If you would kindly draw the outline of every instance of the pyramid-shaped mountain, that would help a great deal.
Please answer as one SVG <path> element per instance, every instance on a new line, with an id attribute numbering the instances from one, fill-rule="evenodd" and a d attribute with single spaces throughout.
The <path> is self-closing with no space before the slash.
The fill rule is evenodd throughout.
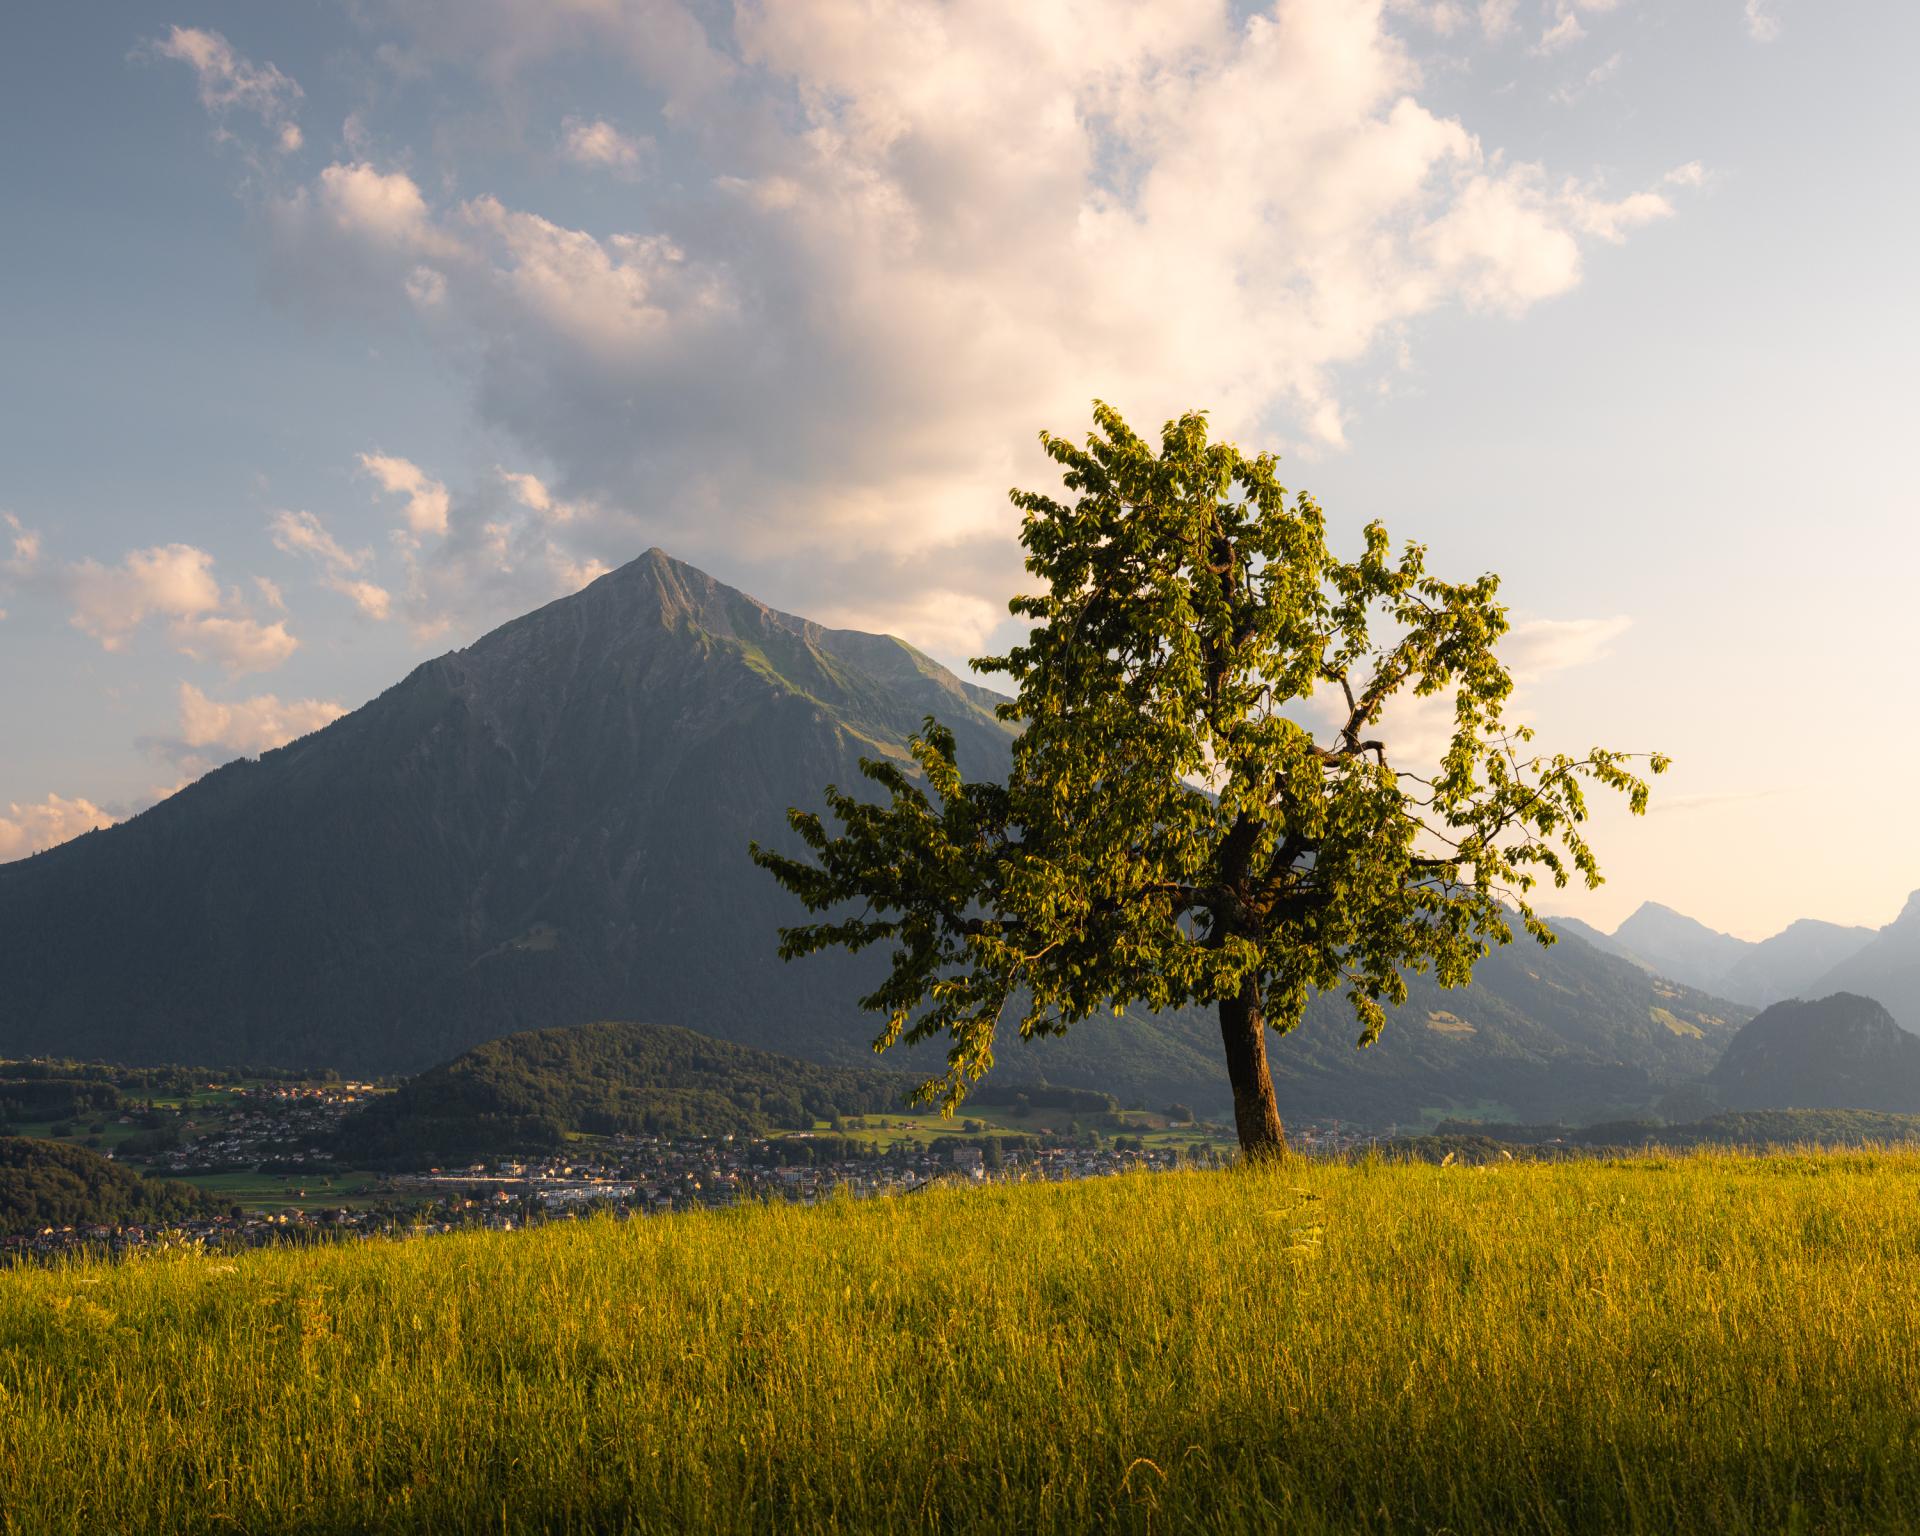
<path id="1" fill-rule="evenodd" d="M 892 638 L 832 630 L 780 613 L 656 551 L 460 650 L 426 663 L 363 708 L 258 760 L 231 763 L 133 820 L 0 870 L 0 1050 L 190 1061 L 316 1063 L 363 1071 L 412 1069 L 520 1028 L 612 1017 L 689 1021 L 737 1038 L 774 1042 L 799 1019 L 844 1018 L 857 1035 L 856 979 L 831 963 L 783 968 L 770 954 L 774 927 L 797 916 L 787 897 L 745 857 L 749 839 L 780 840 L 788 804 L 818 805 L 823 784 L 856 782 L 858 757 L 893 752 L 930 712 L 954 728 L 970 773 L 995 772 L 1010 739 L 986 694 Z"/>
<path id="2" fill-rule="evenodd" d="M 805 915 L 745 854 L 750 839 L 792 848 L 787 807 L 821 808 L 824 785 L 858 786 L 861 756 L 898 755 L 929 713 L 954 729 L 970 777 L 1003 773 L 1012 736 L 992 712 L 996 700 L 892 637 L 833 630 L 782 614 L 655 550 L 586 588 L 429 663 L 353 714 L 256 760 L 234 761 L 134 819 L 0 870 L 0 1055 L 53 1054 L 130 1060 L 318 1065 L 354 1072 L 414 1071 L 515 1031 L 617 1019 L 669 1024 L 834 1065 L 870 1064 L 876 1021 L 855 1006 L 883 963 L 877 955 L 778 960 L 776 929 Z M 1625 1113 L 1710 1067 L 1747 1012 L 1657 978 L 1570 937 L 1550 951 L 1520 941 L 1486 960 L 1472 989 L 1447 994 L 1420 979 L 1377 1047 L 1357 1053 L 1344 1001 L 1325 997 L 1272 1053 L 1282 1111 L 1381 1122 L 1476 1108 L 1522 1120 Z M 1186 1010 L 1153 1018 L 1087 1020 L 1065 1039 L 1004 1046 L 996 1076 L 1106 1089 L 1143 1102 L 1225 1103 L 1218 1028 L 1210 1012 Z M 938 1065 L 932 1050 L 882 1065 L 923 1072 Z"/>

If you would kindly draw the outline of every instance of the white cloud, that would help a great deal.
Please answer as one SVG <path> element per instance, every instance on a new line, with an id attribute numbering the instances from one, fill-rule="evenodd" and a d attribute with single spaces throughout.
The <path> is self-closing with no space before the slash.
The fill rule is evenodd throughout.
<path id="1" fill-rule="evenodd" d="M 1777 40 L 1781 34 L 1781 24 L 1777 16 L 1773 14 L 1769 0 L 1745 0 L 1744 15 L 1748 34 L 1755 41 L 1765 43 Z"/>
<path id="2" fill-rule="evenodd" d="M 255 588 L 264 603 L 270 608 L 276 611 L 285 612 L 287 608 L 283 592 L 279 585 L 269 578 L 256 575 L 253 579 Z"/>
<path id="3" fill-rule="evenodd" d="M 176 543 L 129 552 L 117 566 L 109 567 L 87 558 L 66 570 L 66 591 L 72 606 L 70 624 L 96 639 L 109 652 L 121 651 L 136 631 L 150 619 L 166 619 L 168 636 L 176 649 L 194 659 L 222 664 L 231 674 L 266 670 L 285 662 L 299 644 L 281 620 L 267 625 L 253 619 L 239 590 L 222 591 L 213 571 L 214 557 L 202 548 Z M 269 600 L 279 594 L 255 587 Z"/>
<path id="4" fill-rule="evenodd" d="M 409 253 L 448 254 L 458 251 L 458 246 L 433 226 L 424 197 L 416 183 L 405 172 L 382 172 L 369 163 L 330 164 L 319 173 L 315 193 L 316 207 L 338 232 Z"/>
<path id="5" fill-rule="evenodd" d="M 70 840 L 87 831 L 112 825 L 116 819 L 89 800 L 79 797 L 69 799 L 50 793 L 44 801 L 25 804 L 14 802 L 9 804 L 5 815 L 0 815 L 0 863 L 15 860 Z"/>
<path id="6" fill-rule="evenodd" d="M 0 524 L 4 524 L 4 533 L 0 535 L 0 548 L 9 549 L 6 557 L 0 560 L 0 597 L 17 585 L 25 583 L 38 572 L 42 550 L 41 539 L 37 531 L 29 529 L 12 513 L 0 513 Z M 6 609 L 0 606 L 0 621 L 4 621 L 7 615 Z"/>
<path id="7" fill-rule="evenodd" d="M 1622 615 L 1608 618 L 1565 620 L 1534 619 L 1515 622 L 1500 650 L 1517 682 L 1534 681 L 1551 673 L 1592 663 L 1607 656 L 1614 641 L 1631 628 L 1632 618 Z"/>
<path id="8" fill-rule="evenodd" d="M 0 561 L 0 577 L 22 582 L 34 575 L 38 568 L 42 552 L 41 536 L 36 530 L 28 529 L 13 513 L 0 514 L 0 523 L 5 523 L 10 551 L 6 559 Z"/>
<path id="9" fill-rule="evenodd" d="M 442 303 L 446 297 L 447 285 L 445 276 L 433 267 L 423 264 L 414 267 L 406 279 L 405 288 L 407 294 L 414 304 L 423 309 L 430 309 Z"/>
<path id="10" fill-rule="evenodd" d="M 1624 54 L 1616 51 L 1599 64 L 1591 68 L 1581 80 L 1561 86 L 1552 93 L 1555 100 L 1568 105 L 1577 101 L 1601 85 L 1611 80 L 1619 73 L 1625 58 Z M 1672 172 L 1666 180 L 1672 182 Z"/>
<path id="11" fill-rule="evenodd" d="M 731 570 L 807 565 L 822 603 L 847 590 L 850 562 L 893 562 L 907 603 L 926 594 L 925 625 L 972 633 L 1019 578 L 1003 551 L 1016 525 L 1004 488 L 1050 478 L 1032 443 L 1037 428 L 1079 432 L 1096 392 L 1148 429 L 1187 406 L 1206 405 L 1221 432 L 1274 445 L 1346 442 L 1350 407 L 1395 368 L 1419 318 L 1453 306 L 1516 316 L 1580 283 L 1584 249 L 1673 212 L 1666 190 L 1610 189 L 1511 159 L 1420 99 L 1423 81 L 1375 3 L 1295 0 L 1249 17 L 1224 1 L 1019 7 L 997 0 L 876 7 L 853 0 L 763 0 L 734 14 L 742 70 L 706 59 L 700 87 L 674 92 L 668 122 L 697 168 L 651 228 L 580 229 L 483 191 L 455 202 L 367 159 L 331 167 L 275 205 L 282 286 L 304 302 L 378 303 L 412 315 L 471 382 L 483 423 L 553 469 L 548 496 L 576 508 L 561 555 L 665 543 L 695 559 L 725 554 Z M 664 80 L 670 58 L 705 60 L 685 13 L 660 3 L 389 0 L 416 66 L 451 55 L 502 81 L 563 50 L 610 49 L 646 80 Z M 408 502 L 414 536 L 446 528 L 444 489 L 406 461 L 368 455 L 367 469 Z M 1515 25 L 1512 7 L 1482 4 L 1473 16 L 1490 35 Z M 974 594 L 939 597 L 961 565 L 993 583 Z M 1457 28 L 1466 13 L 1427 5 L 1427 24 Z M 1551 6 L 1578 26 L 1602 4 Z"/>
<path id="12" fill-rule="evenodd" d="M 371 550 L 349 551 L 339 544 L 316 515 L 305 511 L 281 510 L 275 514 L 269 526 L 274 545 L 282 551 L 312 557 L 331 569 L 342 571 L 358 571 L 371 559 Z"/>
<path id="13" fill-rule="evenodd" d="M 281 550 L 314 560 L 321 568 L 321 584 L 350 598 L 364 615 L 375 620 L 387 620 L 391 610 L 391 595 L 385 588 L 358 575 L 373 559 L 370 548 L 350 551 L 340 545 L 316 515 L 309 512 L 284 510 L 277 512 L 269 525 L 274 543 Z"/>
<path id="14" fill-rule="evenodd" d="M 579 164 L 630 173 L 639 167 L 647 148 L 645 144 L 626 135 L 604 119 L 587 120 L 569 117 L 562 124 L 562 150 L 567 158 Z"/>
<path id="15" fill-rule="evenodd" d="M 1484 35 L 1490 41 L 1497 41 L 1505 37 L 1514 29 L 1519 0 L 1481 0 L 1476 15 Z"/>
<path id="16" fill-rule="evenodd" d="M 281 666 L 299 645 L 282 620 L 265 625 L 247 616 L 210 615 L 176 620 L 169 628 L 169 635 L 178 650 L 195 660 L 220 664 L 232 675 L 262 672 Z"/>
<path id="17" fill-rule="evenodd" d="M 1578 17 L 1571 9 L 1559 16 L 1542 35 L 1534 50 L 1539 53 L 1549 54 L 1561 51 L 1583 40 L 1587 34 Z"/>
<path id="18" fill-rule="evenodd" d="M 192 684 L 182 682 L 178 692 L 180 744 L 196 753 L 229 753 L 254 756 L 319 729 L 347 712 L 341 704 L 316 699 L 286 700 L 268 693 L 232 703 L 213 700 Z"/>
<path id="19" fill-rule="evenodd" d="M 291 114 L 302 93 L 298 84 L 271 63 L 256 64 L 234 50 L 222 33 L 173 25 L 166 36 L 149 44 L 152 54 L 188 65 L 194 71 L 200 104 L 217 119 L 237 110 L 250 113 L 275 132 L 275 144 L 283 154 L 299 150 L 304 139 Z"/>
<path id="20" fill-rule="evenodd" d="M 564 524 L 601 515 L 601 509 L 593 505 L 561 499 L 541 478 L 531 473 L 517 472 L 497 467 L 499 478 L 513 499 L 522 507 L 537 514 L 547 524 Z"/>
<path id="21" fill-rule="evenodd" d="M 68 573 L 69 594 L 73 604 L 72 625 L 98 640 L 107 651 L 119 651 L 134 630 L 152 615 L 183 621 L 219 608 L 222 594 L 212 571 L 214 557 L 205 550 L 178 543 L 130 552 L 117 567 L 105 567 L 90 559 L 79 562 Z"/>
<path id="22" fill-rule="evenodd" d="M 530 473 L 519 473 L 500 468 L 497 472 L 516 500 L 529 509 L 544 514 L 552 513 L 554 505 L 552 496 L 542 480 Z"/>
<path id="23" fill-rule="evenodd" d="M 414 536 L 445 535 L 448 525 L 449 495 L 444 484 L 426 475 L 417 465 L 403 458 L 377 453 L 364 453 L 357 456 L 361 468 L 375 479 L 386 492 L 406 497 L 405 515 L 407 530 Z"/>
<path id="24" fill-rule="evenodd" d="M 1643 191 L 1612 201 L 1592 197 L 1582 192 L 1570 191 L 1565 202 L 1579 228 L 1609 243 L 1620 244 L 1631 230 L 1671 216 L 1675 211 L 1669 199 L 1659 193 Z"/>

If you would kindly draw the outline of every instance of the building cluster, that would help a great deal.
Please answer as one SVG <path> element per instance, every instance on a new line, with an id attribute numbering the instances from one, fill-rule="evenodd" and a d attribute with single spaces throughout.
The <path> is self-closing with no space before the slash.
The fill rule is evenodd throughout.
<path id="1" fill-rule="evenodd" d="M 57 1226 L 0 1240 L 0 1258 L 33 1259 L 80 1251 L 122 1253 L 169 1248 L 228 1250 L 272 1244 L 358 1237 L 440 1233 L 478 1228 L 510 1230 L 601 1211 L 638 1216 L 767 1200 L 809 1203 L 838 1196 L 872 1197 L 955 1183 L 1071 1180 L 1138 1170 L 1170 1170 L 1183 1162 L 1179 1149 L 1053 1144 L 1006 1153 L 993 1168 L 983 1146 L 953 1138 L 897 1143 L 878 1156 L 824 1161 L 798 1161 L 806 1136 L 772 1139 L 723 1137 L 681 1140 L 641 1136 L 612 1139 L 577 1157 L 505 1160 L 380 1177 L 341 1193 L 353 1204 L 225 1214 L 163 1226 Z M 311 1188 L 292 1175 L 287 1184 L 288 1200 L 305 1200 Z M 297 1158 L 295 1143 L 268 1136 L 277 1157 Z"/>
<path id="2" fill-rule="evenodd" d="M 317 1161 L 345 1115 L 377 1091 L 370 1085 L 353 1081 L 320 1085 L 284 1085 L 229 1089 L 227 1102 L 200 1106 L 180 1120 L 181 1145 L 153 1153 L 143 1161 L 157 1173 L 173 1176 Z"/>

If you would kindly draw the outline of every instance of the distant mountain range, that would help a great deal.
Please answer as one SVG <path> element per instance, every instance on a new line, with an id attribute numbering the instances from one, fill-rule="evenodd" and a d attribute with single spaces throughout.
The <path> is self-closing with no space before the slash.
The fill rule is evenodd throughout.
<path id="1" fill-rule="evenodd" d="M 1820 980 L 1813 991 L 1847 990 L 1877 999 L 1906 1030 L 1920 1033 L 1920 892 L 1913 893 L 1895 921 L 1879 931 L 1870 942 L 1838 962 Z"/>
<path id="2" fill-rule="evenodd" d="M 409 1073 L 514 1032 L 617 1018 L 687 1026 L 727 1040 L 835 1066 L 871 1065 L 875 1020 L 854 1006 L 877 972 L 877 957 L 824 956 L 789 965 L 776 958 L 776 929 L 804 914 L 745 854 L 750 838 L 791 848 L 787 807 L 821 807 L 823 785 L 858 786 L 860 756 L 905 757 L 904 742 L 933 713 L 954 730 L 970 777 L 1003 773 L 1012 733 L 992 712 L 997 700 L 893 637 L 830 629 L 774 610 L 655 550 L 587 587 L 422 666 L 370 703 L 304 739 L 220 769 L 134 819 L 0 869 L 0 1055 L 57 1054 L 137 1062 L 278 1063 Z M 1547 951 L 1523 939 L 1485 960 L 1471 989 L 1446 993 L 1419 977 L 1377 1046 L 1360 1053 L 1344 1001 L 1324 997 L 1271 1053 L 1283 1113 L 1382 1122 L 1477 1108 L 1528 1120 L 1627 1113 L 1710 1068 L 1748 1011 L 1570 937 Z M 1217 1025 L 1210 1012 L 1085 1021 L 1063 1040 L 1002 1044 L 997 1078 L 1101 1089 L 1151 1105 L 1222 1106 L 1226 1093 Z M 932 1048 L 880 1064 L 924 1074 L 938 1059 Z"/>
<path id="3" fill-rule="evenodd" d="M 1645 903 L 1610 934 L 1570 917 L 1549 919 L 1556 931 L 1577 936 L 1593 946 L 1657 974 L 1716 995 L 1758 1007 L 1793 998 L 1822 997 L 1841 990 L 1873 997 L 1908 1030 L 1920 1031 L 1920 892 L 1916 892 L 1895 922 L 1880 930 L 1802 919 L 1764 941 L 1749 941 L 1716 931 L 1690 917 L 1653 902 Z"/>

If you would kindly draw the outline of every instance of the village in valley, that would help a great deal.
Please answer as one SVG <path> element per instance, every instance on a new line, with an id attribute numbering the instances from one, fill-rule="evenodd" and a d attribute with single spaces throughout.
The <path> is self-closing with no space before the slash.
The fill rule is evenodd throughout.
<path id="1" fill-rule="evenodd" d="M 631 1217 L 774 1200 L 800 1202 L 906 1194 L 941 1183 L 1058 1182 L 1126 1172 L 1219 1166 L 1231 1160 L 1232 1131 L 1173 1105 L 1171 1114 L 1103 1107 L 1077 1118 L 1001 1108 L 944 1117 L 926 1110 L 865 1116 L 767 1135 L 581 1137 L 551 1154 L 488 1157 L 453 1166 L 374 1171 L 343 1166 L 335 1157 L 336 1138 L 347 1115 L 390 1090 L 384 1083 L 331 1079 L 196 1083 L 171 1097 L 128 1098 L 111 1113 L 72 1115 L 28 1129 L 93 1150 L 147 1176 L 184 1181 L 214 1198 L 217 1213 L 161 1224 L 46 1226 L 0 1238 L 0 1257 L 43 1257 L 78 1251 L 133 1252 L 186 1246 L 223 1249 L 377 1236 L 424 1235 L 481 1228 L 507 1230 L 604 1212 Z M 1332 1155 L 1364 1148 L 1378 1133 L 1335 1122 L 1298 1127 L 1301 1150 Z"/>

